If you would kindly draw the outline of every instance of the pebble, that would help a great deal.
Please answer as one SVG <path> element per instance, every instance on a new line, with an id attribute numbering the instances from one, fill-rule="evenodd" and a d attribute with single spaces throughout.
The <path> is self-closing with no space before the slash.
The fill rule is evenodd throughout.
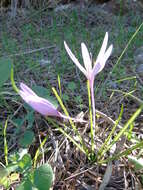
<path id="1" fill-rule="evenodd" d="M 134 60 L 136 64 L 136 71 L 138 74 L 142 74 L 143 76 L 143 46 L 142 46 L 136 50 L 134 56 Z"/>

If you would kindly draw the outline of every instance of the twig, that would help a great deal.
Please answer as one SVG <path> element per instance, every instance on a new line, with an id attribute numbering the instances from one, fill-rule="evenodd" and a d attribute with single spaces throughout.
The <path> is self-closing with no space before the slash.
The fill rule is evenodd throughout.
<path id="1" fill-rule="evenodd" d="M 10 55 L 5 56 L 8 57 L 10 57 L 21 56 L 29 54 L 35 53 L 39 51 L 42 51 L 46 49 L 50 49 L 55 47 L 53 44 L 52 46 L 48 46 L 36 49 L 27 51 L 25 52 L 18 53 Z"/>
<path id="2" fill-rule="evenodd" d="M 136 102 L 138 105 L 142 105 L 143 104 L 143 100 L 142 100 L 135 96 L 130 93 L 133 93 L 135 91 L 129 92 L 124 92 L 120 90 L 116 89 L 108 89 L 108 91 L 118 92 L 124 95 L 125 96 L 127 96 L 131 98 L 136 101 Z"/>
<path id="3" fill-rule="evenodd" d="M 64 181 L 71 180 L 71 179 L 76 177 L 87 172 L 95 167 L 96 166 L 93 166 L 80 172 L 74 174 L 70 176 L 65 179 L 64 180 Z"/>
<path id="4" fill-rule="evenodd" d="M 102 112 L 101 112 L 98 110 L 96 110 L 96 114 L 98 114 L 110 123 L 112 123 L 114 125 L 117 123 L 112 119 Z M 120 128 L 123 128 L 120 124 L 116 125 Z"/>

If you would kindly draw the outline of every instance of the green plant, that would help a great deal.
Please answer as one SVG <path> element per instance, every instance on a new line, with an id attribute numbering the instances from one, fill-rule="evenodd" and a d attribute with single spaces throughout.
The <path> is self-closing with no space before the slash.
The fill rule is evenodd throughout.
<path id="1" fill-rule="evenodd" d="M 34 109 L 43 115 L 48 116 L 55 116 L 63 118 L 68 119 L 76 138 L 78 139 L 79 143 L 73 138 L 69 135 L 67 129 L 69 128 L 63 123 L 64 130 L 59 126 L 51 119 L 47 118 L 52 124 L 72 142 L 76 146 L 92 161 L 96 161 L 102 163 L 111 160 L 115 158 L 119 158 L 119 154 L 115 155 L 110 158 L 106 160 L 105 157 L 106 153 L 113 147 L 113 145 L 117 143 L 122 136 L 126 134 L 126 130 L 127 130 L 129 126 L 133 126 L 133 122 L 142 110 L 143 106 L 140 107 L 120 130 L 115 136 L 111 142 L 110 141 L 121 118 L 123 111 L 123 107 L 121 108 L 121 112 L 112 130 L 106 140 L 101 147 L 97 149 L 98 154 L 95 154 L 95 150 L 96 146 L 94 141 L 95 137 L 96 127 L 95 119 L 96 115 L 95 109 L 94 90 L 93 91 L 94 78 L 104 67 L 106 61 L 110 55 L 112 50 L 112 45 L 106 50 L 107 43 L 108 39 L 108 34 L 106 33 L 102 46 L 94 66 L 92 67 L 92 62 L 88 51 L 84 43 L 81 44 L 82 52 L 83 59 L 85 67 L 86 68 L 82 67 L 74 55 L 69 48 L 65 42 L 65 47 L 69 55 L 72 60 L 79 68 L 84 74 L 87 78 L 87 86 L 89 105 L 90 124 L 91 132 L 90 130 L 91 146 L 89 150 L 81 136 L 76 126 L 73 121 L 77 119 L 71 118 L 61 98 L 62 96 L 60 77 L 58 75 L 58 84 L 59 88 L 60 96 L 54 87 L 52 89 L 59 103 L 65 114 L 60 113 L 52 103 L 44 98 L 34 93 L 29 87 L 22 83 L 20 84 L 21 89 L 18 91 L 13 78 L 13 70 L 11 79 L 13 87 L 28 104 Z M 76 85 L 73 81 L 68 84 L 68 88 L 72 91 L 76 90 Z M 122 156 L 127 156 L 127 150 L 121 153 Z M 35 166 L 39 150 L 36 154 L 34 164 Z M 135 146 L 137 148 L 141 146 L 140 143 Z M 130 134 L 132 130 L 132 127 L 130 127 Z"/>
<path id="2" fill-rule="evenodd" d="M 28 152 L 28 149 L 21 149 L 21 151 L 13 154 L 8 157 L 8 149 L 7 140 L 6 138 L 7 134 L 6 132 L 8 120 L 7 119 L 5 124 L 4 131 L 4 146 L 5 160 L 6 166 L 2 165 L 0 168 L 0 185 L 4 186 L 7 189 L 14 183 L 18 180 L 20 179 L 21 180 L 21 184 L 15 189 L 20 190 L 26 190 L 30 189 L 35 188 L 39 190 L 46 190 L 50 189 L 51 186 L 53 181 L 53 172 L 51 166 L 47 163 L 46 163 L 42 165 L 37 168 L 33 168 L 32 165 L 32 160 L 30 154 L 26 153 Z M 27 131 L 28 135 L 31 139 L 31 134 Z M 28 139 L 26 138 L 24 142 L 27 144 Z"/>

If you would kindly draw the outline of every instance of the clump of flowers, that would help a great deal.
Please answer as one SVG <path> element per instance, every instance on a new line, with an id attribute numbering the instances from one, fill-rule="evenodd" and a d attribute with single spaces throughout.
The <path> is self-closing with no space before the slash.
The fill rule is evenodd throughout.
<path id="1" fill-rule="evenodd" d="M 83 73 L 86 77 L 88 82 L 88 88 L 89 104 L 90 118 L 91 136 L 92 152 L 94 151 L 94 147 L 95 127 L 95 116 L 96 118 L 95 108 L 94 87 L 94 83 L 95 77 L 104 67 L 107 60 L 111 54 L 112 53 L 113 45 L 110 45 L 107 49 L 108 39 L 108 33 L 106 32 L 102 45 L 96 60 L 94 64 L 93 61 L 89 52 L 85 44 L 81 42 L 81 50 L 83 61 L 85 68 L 80 64 L 78 60 L 72 52 L 68 46 L 66 42 L 64 42 L 64 45 L 67 52 L 70 58 Z M 56 107 L 49 101 L 48 100 L 38 96 L 36 93 L 31 90 L 28 86 L 21 82 L 20 86 L 20 90 L 18 90 L 19 95 L 21 96 L 24 101 L 28 104 L 36 111 L 45 116 L 52 116 L 64 118 L 69 119 L 70 122 L 75 132 L 79 137 L 81 143 L 82 143 L 82 139 L 79 134 L 76 128 L 71 120 L 76 120 L 73 118 L 69 117 L 68 113 L 65 115 L 58 111 Z M 59 99 L 58 95 L 56 96 Z"/>

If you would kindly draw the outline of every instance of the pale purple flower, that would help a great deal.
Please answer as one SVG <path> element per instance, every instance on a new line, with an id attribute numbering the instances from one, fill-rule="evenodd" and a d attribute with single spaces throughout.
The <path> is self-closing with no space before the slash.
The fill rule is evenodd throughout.
<path id="1" fill-rule="evenodd" d="M 56 108 L 52 103 L 45 99 L 41 97 L 40 97 L 34 92 L 26 85 L 24 83 L 20 83 L 20 87 L 19 94 L 26 103 L 30 106 L 36 111 L 45 116 L 51 116 L 62 117 L 62 115 Z"/>
<path id="2" fill-rule="evenodd" d="M 81 48 L 82 56 L 85 68 L 80 64 L 78 60 L 75 56 L 71 51 L 67 44 L 64 41 L 65 48 L 68 54 L 72 60 L 76 65 L 84 74 L 90 82 L 90 84 L 93 83 L 95 77 L 104 67 L 107 60 L 111 54 L 113 47 L 113 45 L 109 45 L 111 46 L 107 49 L 108 37 L 108 33 L 106 32 L 102 45 L 102 46 L 99 53 L 96 61 L 92 68 L 92 60 L 87 48 L 85 44 L 83 43 L 81 43 Z"/>
<path id="3" fill-rule="evenodd" d="M 28 86 L 23 83 L 20 83 L 20 87 L 19 94 L 26 103 L 30 106 L 36 111 L 45 116 L 51 116 L 60 117 L 66 119 L 70 119 L 76 122 L 87 122 L 83 120 L 82 119 L 78 119 L 67 116 L 66 116 L 58 111 L 54 105 L 46 99 L 43 98 L 38 96 L 36 93 L 31 90 Z"/>
<path id="4" fill-rule="evenodd" d="M 87 78 L 89 82 L 91 94 L 92 107 L 93 115 L 93 132 L 94 130 L 93 138 L 94 140 L 95 130 L 95 115 L 96 117 L 95 110 L 95 106 L 94 89 L 94 79 L 97 74 L 103 69 L 107 60 L 111 54 L 113 48 L 113 44 L 112 46 L 111 44 L 107 50 L 108 37 L 108 33 L 106 32 L 101 48 L 97 57 L 96 61 L 92 67 L 92 59 L 85 44 L 83 43 L 81 43 L 81 48 L 82 56 L 85 68 L 80 64 L 78 60 L 72 52 L 66 43 L 67 42 L 64 42 L 65 48 L 67 52 L 71 59 L 76 65 L 84 74 Z"/>

